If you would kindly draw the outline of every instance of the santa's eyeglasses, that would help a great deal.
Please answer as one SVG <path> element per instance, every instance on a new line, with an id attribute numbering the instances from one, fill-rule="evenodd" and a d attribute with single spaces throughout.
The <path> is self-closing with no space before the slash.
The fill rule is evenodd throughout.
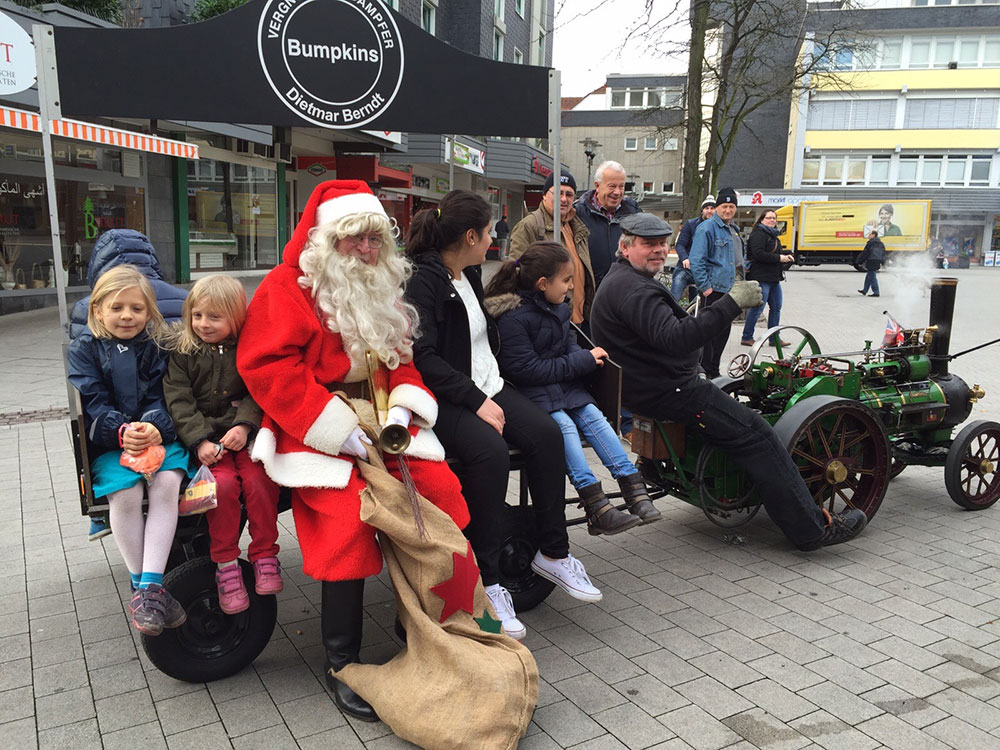
<path id="1" fill-rule="evenodd" d="M 343 237 L 341 241 L 354 248 L 362 247 L 366 240 L 369 248 L 376 250 L 380 250 L 384 244 L 383 239 L 380 235 L 359 235 Z"/>

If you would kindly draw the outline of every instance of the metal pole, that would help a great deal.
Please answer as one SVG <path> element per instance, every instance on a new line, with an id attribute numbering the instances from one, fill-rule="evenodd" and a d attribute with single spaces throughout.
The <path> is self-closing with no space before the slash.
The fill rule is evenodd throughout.
<path id="1" fill-rule="evenodd" d="M 61 111 L 53 30 L 51 25 L 33 24 L 32 31 L 36 60 L 36 71 L 40 112 L 39 114 L 52 250 L 60 325 L 63 332 L 64 372 L 66 367 L 65 353 L 69 345 L 69 322 L 66 295 L 67 280 L 63 264 L 56 184 L 52 154 L 51 121 L 61 119 Z M 67 377 L 66 384 L 69 410 L 71 417 L 76 418 L 75 398 Z"/>
<path id="2" fill-rule="evenodd" d="M 549 142 L 553 160 L 553 183 L 554 187 L 553 208 L 554 235 L 553 240 L 557 243 L 561 242 L 560 206 L 561 182 L 561 72 L 552 68 L 549 72 Z"/>
<path id="3" fill-rule="evenodd" d="M 449 175 L 449 191 L 455 189 L 454 180 L 454 174 L 455 172 L 454 165 L 455 145 L 457 136 L 451 134 L 448 149 Z"/>

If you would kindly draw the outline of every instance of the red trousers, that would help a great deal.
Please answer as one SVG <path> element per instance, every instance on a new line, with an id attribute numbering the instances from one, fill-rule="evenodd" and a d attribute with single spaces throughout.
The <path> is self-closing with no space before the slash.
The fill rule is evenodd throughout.
<path id="1" fill-rule="evenodd" d="M 277 524 L 278 487 L 267 475 L 262 464 L 251 461 L 248 449 L 244 449 L 237 452 L 227 451 L 211 469 L 217 483 L 218 507 L 206 513 L 211 539 L 211 559 L 218 564 L 238 559 L 240 552 L 239 544 L 241 511 L 240 496 L 244 499 L 251 540 L 247 554 L 250 561 L 276 556 L 279 550 Z"/>

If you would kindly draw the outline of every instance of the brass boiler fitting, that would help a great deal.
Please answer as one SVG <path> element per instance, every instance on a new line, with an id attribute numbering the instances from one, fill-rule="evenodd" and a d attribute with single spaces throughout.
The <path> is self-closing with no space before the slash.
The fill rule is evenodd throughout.
<path id="1" fill-rule="evenodd" d="M 974 384 L 970 390 L 970 397 L 969 399 L 971 403 L 975 403 L 979 400 L 985 397 L 985 389 L 978 384 Z"/>
<path id="2" fill-rule="evenodd" d="M 372 351 L 367 351 L 365 355 L 368 368 L 368 379 L 369 391 L 378 424 L 378 441 L 380 449 L 385 453 L 392 455 L 402 454 L 408 447 L 412 439 L 408 429 L 402 425 L 396 424 L 385 425 L 385 420 L 389 407 L 389 393 L 388 389 L 389 375 L 387 368 Z"/>

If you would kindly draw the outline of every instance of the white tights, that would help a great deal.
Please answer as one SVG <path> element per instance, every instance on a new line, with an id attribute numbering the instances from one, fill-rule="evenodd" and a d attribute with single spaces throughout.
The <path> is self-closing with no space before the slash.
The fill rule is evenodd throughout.
<path id="1" fill-rule="evenodd" d="M 112 493 L 109 497 L 111 530 L 126 565 L 132 575 L 144 572 L 163 573 L 167 562 L 177 523 L 179 488 L 183 474 L 181 470 L 168 470 L 157 473 L 148 485 L 148 507 L 145 521 L 142 508 L 143 492 L 143 483 Z"/>

